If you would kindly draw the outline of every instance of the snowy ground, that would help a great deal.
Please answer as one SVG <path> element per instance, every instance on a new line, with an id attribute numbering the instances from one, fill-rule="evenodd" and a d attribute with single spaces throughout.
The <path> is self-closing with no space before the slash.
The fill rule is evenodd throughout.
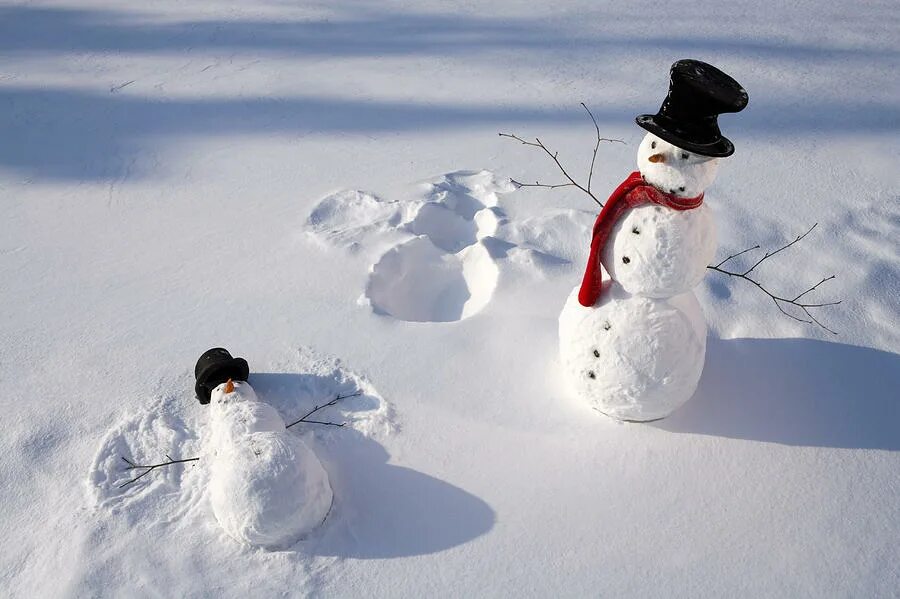
<path id="1" fill-rule="evenodd" d="M 379 596 L 897 596 L 900 588 L 900 179 L 898 175 L 900 9 L 895 2 L 611 3 L 590 1 L 536 2 L 163 2 L 96 2 L 0 4 L 0 408 L 6 416 L 0 437 L 0 590 L 7 597 Z M 720 121 L 737 148 L 706 197 L 718 217 L 721 257 L 754 244 L 773 247 L 820 223 L 815 232 L 758 273 L 772 288 L 797 293 L 826 274 L 838 274 L 816 296 L 845 302 L 820 314 L 838 336 L 786 319 L 757 289 L 710 273 L 697 292 L 710 325 L 706 368 L 696 397 L 670 418 L 650 425 L 618 425 L 574 401 L 562 387 L 556 348 L 556 316 L 581 274 L 595 206 L 572 190 L 513 190 L 507 178 L 554 181 L 558 175 L 541 153 L 496 136 L 501 130 L 543 139 L 583 178 L 594 134 L 578 102 L 591 106 L 604 135 L 628 142 L 601 147 L 594 187 L 603 196 L 631 171 L 641 133 L 632 118 L 656 110 L 665 92 L 669 64 L 683 56 L 710 61 L 736 77 L 751 94 L 748 110 Z M 336 506 L 325 527 L 290 551 L 268 552 L 241 547 L 223 534 L 211 516 L 202 461 L 156 473 L 120 490 L 119 453 L 143 460 L 190 456 L 206 429 L 206 410 L 192 398 L 192 365 L 201 352 L 218 344 L 248 358 L 259 393 L 289 418 L 336 392 L 359 389 L 365 393 L 330 415 L 349 422 L 345 429 L 301 431 L 322 457 L 335 485 Z"/>

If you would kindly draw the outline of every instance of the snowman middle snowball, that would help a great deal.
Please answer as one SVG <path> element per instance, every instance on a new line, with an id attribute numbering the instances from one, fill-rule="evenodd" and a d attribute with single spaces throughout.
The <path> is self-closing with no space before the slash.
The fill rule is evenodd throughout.
<path id="1" fill-rule="evenodd" d="M 228 535 L 244 543 L 270 548 L 283 548 L 291 545 L 323 522 L 331 507 L 333 496 L 327 473 L 314 453 L 298 436 L 288 431 L 282 418 L 275 408 L 259 400 L 251 386 L 245 382 L 230 381 L 216 386 L 211 393 L 211 431 L 205 445 L 211 462 L 210 481 L 211 503 L 215 517 Z"/>
<path id="2" fill-rule="evenodd" d="M 669 298 L 692 289 L 705 277 L 707 264 L 715 255 L 717 244 L 715 221 L 708 205 L 704 203 L 696 208 L 679 211 L 656 205 L 643 205 L 626 212 L 614 227 L 601 258 L 601 262 L 612 279 L 617 282 L 629 293 L 646 297 Z M 701 195 L 714 180 L 718 169 L 718 159 L 697 155 L 683 150 L 648 132 L 639 147 L 637 158 L 638 168 L 645 181 L 657 189 L 679 197 L 691 198 Z M 662 156 L 655 162 L 650 162 L 653 156 Z"/>
<path id="3" fill-rule="evenodd" d="M 591 307 L 579 304 L 579 286 L 570 295 L 559 317 L 560 354 L 566 379 L 577 394 L 602 413 L 621 420 L 646 421 L 663 418 L 686 402 L 695 393 L 705 358 L 706 324 L 692 288 L 699 283 L 716 251 L 716 231 L 711 212 L 706 204 L 682 210 L 651 203 L 625 209 L 611 230 L 599 258 L 612 280 L 603 282 L 599 299 Z M 639 147 L 637 160 L 642 182 L 676 198 L 698 198 L 715 178 L 718 160 L 686 151 L 648 132 Z"/>

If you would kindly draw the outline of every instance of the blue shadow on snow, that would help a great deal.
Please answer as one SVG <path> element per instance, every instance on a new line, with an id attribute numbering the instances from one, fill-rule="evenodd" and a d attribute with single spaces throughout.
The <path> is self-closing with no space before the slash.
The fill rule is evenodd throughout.
<path id="1" fill-rule="evenodd" d="M 449 483 L 409 468 L 388 463 L 389 454 L 380 444 L 350 426 L 319 428 L 316 446 L 320 457 L 328 468 L 336 499 L 334 508 L 320 534 L 300 543 L 296 549 L 320 555 L 369 559 L 382 559 L 431 554 L 464 544 L 488 532 L 494 526 L 495 514 L 488 504 L 477 497 Z M 357 389 L 349 380 L 338 386 L 334 377 L 292 373 L 253 373 L 250 381 L 260 398 L 277 408 L 287 422 L 300 417 L 315 405 L 320 405 L 332 399 L 335 393 L 353 392 Z M 339 421 L 342 414 L 371 410 L 379 407 L 377 398 L 364 395 L 342 400 L 339 405 L 317 412 L 316 419 Z"/>
<path id="2" fill-rule="evenodd" d="M 652 425 L 664 430 L 801 446 L 865 449 L 900 451 L 900 355 L 868 348 L 808 339 L 742 339 L 722 340 L 709 337 L 706 364 L 696 395 L 670 417 Z"/>

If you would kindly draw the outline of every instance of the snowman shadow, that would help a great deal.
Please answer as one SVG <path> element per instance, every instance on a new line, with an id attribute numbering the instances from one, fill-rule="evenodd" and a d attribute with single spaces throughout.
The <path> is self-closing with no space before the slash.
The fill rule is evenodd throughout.
<path id="1" fill-rule="evenodd" d="M 494 525 L 495 515 L 489 505 L 477 497 L 446 482 L 409 468 L 388 464 L 389 454 L 379 443 L 353 432 L 341 450 L 324 457 L 336 496 L 334 509 L 320 539 L 308 549 L 317 555 L 371 559 L 395 558 L 431 554 L 464 544 L 488 532 Z"/>
<path id="2" fill-rule="evenodd" d="M 386 449 L 372 437 L 371 422 L 364 415 L 378 412 L 384 403 L 371 389 L 359 388 L 355 380 L 336 381 L 333 376 L 288 373 L 251 374 L 250 381 L 260 398 L 277 408 L 287 423 L 296 420 L 317 405 L 322 405 L 338 394 L 348 394 L 362 389 L 361 395 L 341 400 L 338 404 L 316 413 L 315 419 L 334 422 L 348 422 L 344 427 L 299 424 L 291 429 L 311 440 L 311 444 L 328 471 L 335 498 L 333 507 L 324 526 L 291 549 L 317 555 L 369 559 L 382 559 L 431 554 L 464 544 L 488 532 L 494 525 L 495 513 L 483 500 L 451 484 L 412 469 L 388 463 L 390 456 Z"/>
<path id="3" fill-rule="evenodd" d="M 672 432 L 700 434 L 789 445 L 900 451 L 900 355 L 868 348 L 808 339 L 741 339 L 723 340 L 709 337 L 706 362 L 697 392 L 690 401 L 668 418 L 651 425 Z"/>
<path id="4" fill-rule="evenodd" d="M 341 411 L 352 413 L 365 412 L 378 409 L 382 401 L 376 396 L 365 392 L 352 377 L 337 381 L 334 374 L 322 375 L 307 373 L 251 373 L 248 380 L 261 400 L 276 408 L 287 424 L 299 418 L 314 407 L 328 402 L 338 395 L 350 395 L 363 390 L 360 395 L 342 399 L 336 407 L 323 412 L 318 416 L 326 416 L 331 412 L 341 413 Z"/>

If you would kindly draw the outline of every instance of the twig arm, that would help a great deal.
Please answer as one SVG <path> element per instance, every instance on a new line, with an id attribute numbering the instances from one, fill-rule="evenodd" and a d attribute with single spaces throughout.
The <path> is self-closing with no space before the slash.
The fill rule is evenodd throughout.
<path id="1" fill-rule="evenodd" d="M 531 187 L 539 187 L 551 189 L 555 189 L 563 187 L 570 187 L 574 185 L 572 183 L 550 184 L 543 184 L 538 181 L 532 184 L 526 183 L 521 182 L 514 179 L 510 179 L 511 183 L 518 188 Z"/>
<path id="2" fill-rule="evenodd" d="M 145 469 L 145 471 L 137 476 L 119 486 L 120 489 L 131 484 L 142 478 L 154 470 L 163 467 L 175 464 L 198 461 L 200 458 L 198 457 L 174 460 L 167 454 L 166 455 L 168 461 L 156 464 L 144 465 L 137 464 L 122 455 L 121 458 L 128 466 L 125 470 L 127 471 L 139 469 Z"/>
<path id="3" fill-rule="evenodd" d="M 581 105 L 588 114 L 594 126 L 596 135 L 596 139 L 592 155 L 586 187 L 586 191 L 594 197 L 591 191 L 592 178 L 597 155 L 600 144 L 604 141 L 612 143 L 615 142 L 624 144 L 624 140 L 605 138 L 601 137 L 599 126 L 593 114 L 583 101 Z"/>
<path id="4" fill-rule="evenodd" d="M 308 417 L 323 409 L 334 405 L 341 400 L 361 395 L 363 391 L 356 391 L 356 392 L 344 395 L 339 395 L 330 401 L 322 405 L 318 405 L 304 415 L 299 419 L 285 426 L 287 429 L 302 422 L 314 424 L 318 424 L 342 427 L 346 423 L 337 423 L 309 420 Z"/>
<path id="5" fill-rule="evenodd" d="M 510 138 L 528 146 L 539 148 L 551 158 L 568 182 L 560 184 L 543 184 L 537 181 L 533 184 L 524 184 L 514 180 L 510 181 L 518 187 L 538 187 L 550 189 L 555 189 L 565 187 L 574 187 L 585 193 L 597 204 L 602 208 L 603 204 L 591 190 L 592 180 L 597 154 L 601 142 L 615 142 L 624 144 L 624 140 L 605 138 L 601 137 L 599 127 L 594 116 L 583 101 L 581 105 L 588 114 L 595 128 L 596 138 L 589 170 L 586 186 L 578 183 L 569 173 L 559 159 L 557 151 L 551 151 L 538 137 L 533 141 L 526 140 L 514 134 L 499 132 L 500 137 Z"/>
<path id="6" fill-rule="evenodd" d="M 758 244 L 735 254 L 733 254 L 727 257 L 719 263 L 714 266 L 709 268 L 716 268 L 720 267 L 732 259 L 740 256 L 751 251 L 761 248 Z"/>
<path id="7" fill-rule="evenodd" d="M 796 296 L 792 298 L 780 296 L 770 291 L 757 280 L 751 277 L 750 273 L 766 260 L 797 243 L 808 235 L 817 226 L 817 222 L 807 231 L 790 242 L 771 252 L 767 252 L 748 269 L 742 272 L 730 271 L 721 267 L 730 260 L 760 247 L 758 245 L 729 256 L 714 266 L 708 266 L 709 269 L 729 276 L 745 280 L 752 284 L 769 296 L 777 308 L 788 317 L 803 323 L 816 325 L 833 334 L 838 334 L 820 322 L 810 311 L 812 309 L 841 304 L 841 301 L 813 303 L 801 302 L 802 298 L 813 291 L 826 282 L 835 278 L 835 275 L 825 277 L 817 283 Z M 799 317 L 785 310 L 788 305 L 800 309 L 806 318 Z"/>

